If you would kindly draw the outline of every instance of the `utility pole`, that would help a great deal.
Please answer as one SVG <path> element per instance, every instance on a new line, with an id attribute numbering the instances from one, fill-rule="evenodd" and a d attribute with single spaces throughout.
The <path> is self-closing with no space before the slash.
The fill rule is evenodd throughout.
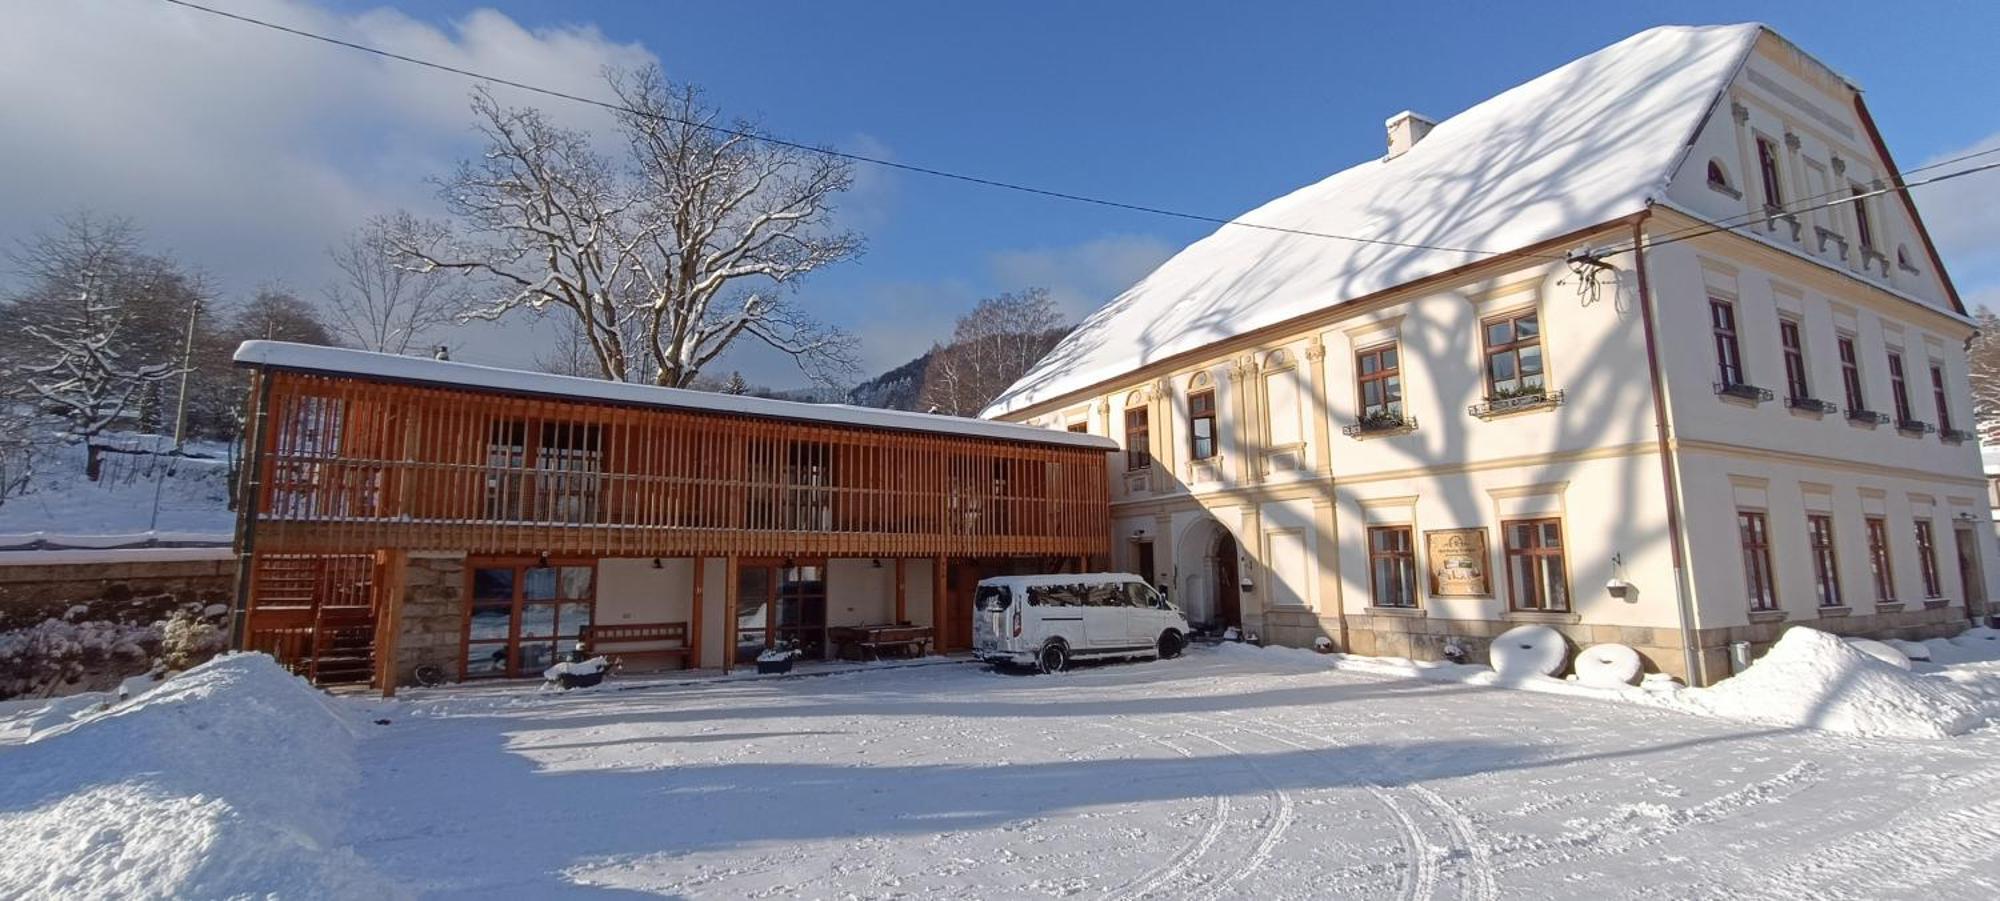
<path id="1" fill-rule="evenodd" d="M 184 344 L 174 436 L 174 451 L 177 455 L 182 451 L 185 438 L 186 417 L 191 367 L 192 350 L 200 303 L 199 296 L 191 302 Z"/>

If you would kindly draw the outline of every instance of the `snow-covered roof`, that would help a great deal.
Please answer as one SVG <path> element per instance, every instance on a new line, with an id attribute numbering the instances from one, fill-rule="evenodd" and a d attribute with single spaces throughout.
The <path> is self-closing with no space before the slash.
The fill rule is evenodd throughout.
<path id="1" fill-rule="evenodd" d="M 1102 437 L 1010 423 L 846 405 L 807 403 L 615 382 L 341 348 L 252 339 L 241 344 L 233 358 L 239 364 L 397 382 L 418 383 L 508 393 L 844 425 L 875 429 L 923 432 L 1107 450 L 1117 450 L 1117 444 Z"/>
<path id="2" fill-rule="evenodd" d="M 1183 250 L 1095 313 L 982 413 L 1001 416 L 1114 379 L 1151 364 L 1247 332 L 1638 213 L 1664 194 L 1690 139 L 1754 46 L 1763 25 L 1653 28 L 1563 66 L 1440 122 L 1416 145 L 1394 159 L 1365 162 L 1243 214 L 1236 221 L 1281 229 L 1370 238 L 1370 243 L 1228 225 Z"/>

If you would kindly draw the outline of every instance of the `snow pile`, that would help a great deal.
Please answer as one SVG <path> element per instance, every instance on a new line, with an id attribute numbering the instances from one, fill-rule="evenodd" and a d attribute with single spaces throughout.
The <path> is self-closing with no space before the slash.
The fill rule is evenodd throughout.
<path id="1" fill-rule="evenodd" d="M 349 795 L 358 784 L 354 734 L 318 693 L 263 654 L 223 656 L 172 678 L 130 703 L 70 712 L 17 746 L 0 751 L 0 897 L 352 897 L 395 893 L 348 849 L 334 847 Z"/>
<path id="2" fill-rule="evenodd" d="M 1942 738 L 1967 732 L 1985 721 L 1979 701 L 1949 682 L 1916 675 L 1885 663 L 1834 636 L 1795 626 L 1744 672 L 1706 689 L 1692 689 L 1677 693 L 1669 703 L 1699 713 L 1731 719 L 1815 728 L 1857 735 L 1899 738 Z"/>

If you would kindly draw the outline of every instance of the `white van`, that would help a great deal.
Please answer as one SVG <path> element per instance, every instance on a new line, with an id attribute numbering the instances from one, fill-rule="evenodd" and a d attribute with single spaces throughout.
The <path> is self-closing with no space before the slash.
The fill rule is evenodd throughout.
<path id="1" fill-rule="evenodd" d="M 1141 577 L 1128 574 L 1060 574 L 992 577 L 979 582 L 975 597 L 974 656 L 989 663 L 1034 666 L 1046 673 L 1063 670 L 1071 660 L 1120 657 L 1176 657 L 1185 646 L 1190 627 L 1184 614 Z"/>

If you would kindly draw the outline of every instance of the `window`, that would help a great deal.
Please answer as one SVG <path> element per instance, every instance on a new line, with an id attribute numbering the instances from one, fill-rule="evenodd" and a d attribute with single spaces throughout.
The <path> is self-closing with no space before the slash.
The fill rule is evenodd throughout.
<path id="1" fill-rule="evenodd" d="M 1417 607 L 1415 560 L 1411 528 L 1407 526 L 1369 527 L 1368 534 L 1372 596 L 1376 607 Z"/>
<path id="2" fill-rule="evenodd" d="M 1708 162 L 1706 171 L 1707 183 L 1709 187 L 1727 192 L 1731 190 L 1726 171 L 1719 160 L 1712 160 Z"/>
<path id="3" fill-rule="evenodd" d="M 1842 370 L 1843 385 L 1846 404 L 1850 412 L 1866 410 L 1857 354 L 1853 337 L 1841 336 L 1837 339 L 1837 348 Z"/>
<path id="4" fill-rule="evenodd" d="M 567 422 L 543 422 L 535 429 L 523 420 L 494 421 L 486 445 L 485 506 L 487 518 L 508 521 L 529 520 L 539 522 L 583 524 L 596 522 L 604 459 L 604 434 L 601 426 Z"/>
<path id="5" fill-rule="evenodd" d="M 1769 139 L 1758 137 L 1756 143 L 1759 172 L 1762 181 L 1763 201 L 1767 210 L 1778 211 L 1783 208 L 1783 199 L 1779 179 L 1778 159 L 1775 145 Z"/>
<path id="6" fill-rule="evenodd" d="M 585 562 L 572 565 L 519 564 L 475 565 L 472 569 L 472 584 L 465 629 L 464 678 L 534 676 L 568 655 L 577 647 L 583 630 L 591 624 L 594 601 L 595 565 Z"/>
<path id="7" fill-rule="evenodd" d="M 1189 381 L 1188 412 L 1190 427 L 1190 458 L 1199 461 L 1216 457 L 1217 451 L 1215 391 L 1212 378 L 1205 373 L 1198 373 Z"/>
<path id="8" fill-rule="evenodd" d="M 1737 515 L 1749 606 L 1752 611 L 1777 610 L 1769 552 L 1769 541 L 1766 517 L 1761 512 L 1739 511 Z"/>
<path id="9" fill-rule="evenodd" d="M 1066 428 L 1067 432 L 1075 434 L 1087 434 L 1089 431 L 1089 425 L 1088 420 L 1083 420 L 1068 424 Z"/>
<path id="10" fill-rule="evenodd" d="M 1888 543 L 1886 521 L 1881 517 L 1868 517 L 1865 521 L 1875 598 L 1877 602 L 1893 602 L 1896 597 L 1892 567 Z"/>
<path id="11" fill-rule="evenodd" d="M 1896 253 L 1896 262 L 1898 267 L 1905 271 L 1915 273 L 1917 270 L 1911 259 L 1907 246 L 1899 246 Z"/>
<path id="12" fill-rule="evenodd" d="M 1357 356 L 1358 389 L 1363 420 L 1400 421 L 1402 417 L 1401 394 L 1397 348 L 1394 343 L 1360 351 Z"/>
<path id="13" fill-rule="evenodd" d="M 1138 393 L 1134 392 L 1128 399 L 1124 415 L 1127 470 L 1145 470 L 1151 468 L 1149 410 Z"/>
<path id="14" fill-rule="evenodd" d="M 1711 317 L 1720 381 L 1725 388 L 1744 384 L 1742 365 L 1733 304 L 1725 300 L 1710 298 Z"/>
<path id="15" fill-rule="evenodd" d="M 1874 251 L 1874 243 L 1872 229 L 1865 197 L 1868 192 L 1861 185 L 1855 184 L 1850 186 L 1854 199 L 1852 203 L 1856 222 L 1856 236 L 1859 247 L 1864 251 Z"/>
<path id="16" fill-rule="evenodd" d="M 1939 430 L 1948 433 L 1954 430 L 1950 414 L 1942 365 L 1933 363 L 1929 368 L 1930 378 L 1933 391 L 1933 399 Z"/>
<path id="17" fill-rule="evenodd" d="M 1894 414 L 1899 424 L 1913 419 L 1904 373 L 1902 358 L 1899 352 L 1892 351 L 1886 354 L 1892 392 L 1892 401 L 1894 405 Z"/>
<path id="18" fill-rule="evenodd" d="M 1487 386 L 1489 400 L 1541 393 L 1545 390 L 1542 353 L 1537 312 L 1529 311 L 1485 322 L 1483 327 L 1487 361 Z"/>
<path id="19" fill-rule="evenodd" d="M 1569 606 L 1560 522 L 1553 518 L 1503 522 L 1511 603 L 1516 610 L 1568 611 Z"/>
<path id="20" fill-rule="evenodd" d="M 1812 396 L 1803 352 L 1800 325 L 1796 320 L 1780 318 L 1779 329 L 1784 359 L 1788 399 L 1804 399 Z"/>
<path id="21" fill-rule="evenodd" d="M 1942 596 L 1942 588 L 1937 563 L 1932 524 L 1928 519 L 1920 519 L 1915 522 L 1915 534 L 1919 558 L 1919 564 L 1926 598 L 1936 598 Z"/>
<path id="22" fill-rule="evenodd" d="M 738 570 L 736 663 L 750 664 L 767 648 L 794 644 L 808 659 L 823 659 L 826 654 L 827 604 L 825 570 L 820 563 L 744 563 Z"/>
<path id="23" fill-rule="evenodd" d="M 1842 605 L 1843 601 L 1839 580 L 1832 519 L 1828 514 L 1809 514 L 1808 519 L 1809 539 L 1815 574 L 1815 589 L 1819 605 L 1825 607 L 1837 607 Z"/>
<path id="24" fill-rule="evenodd" d="M 833 445 L 821 442 L 792 441 L 787 447 L 784 476 L 785 503 L 779 528 L 800 531 L 832 531 L 833 487 L 832 473 Z"/>

